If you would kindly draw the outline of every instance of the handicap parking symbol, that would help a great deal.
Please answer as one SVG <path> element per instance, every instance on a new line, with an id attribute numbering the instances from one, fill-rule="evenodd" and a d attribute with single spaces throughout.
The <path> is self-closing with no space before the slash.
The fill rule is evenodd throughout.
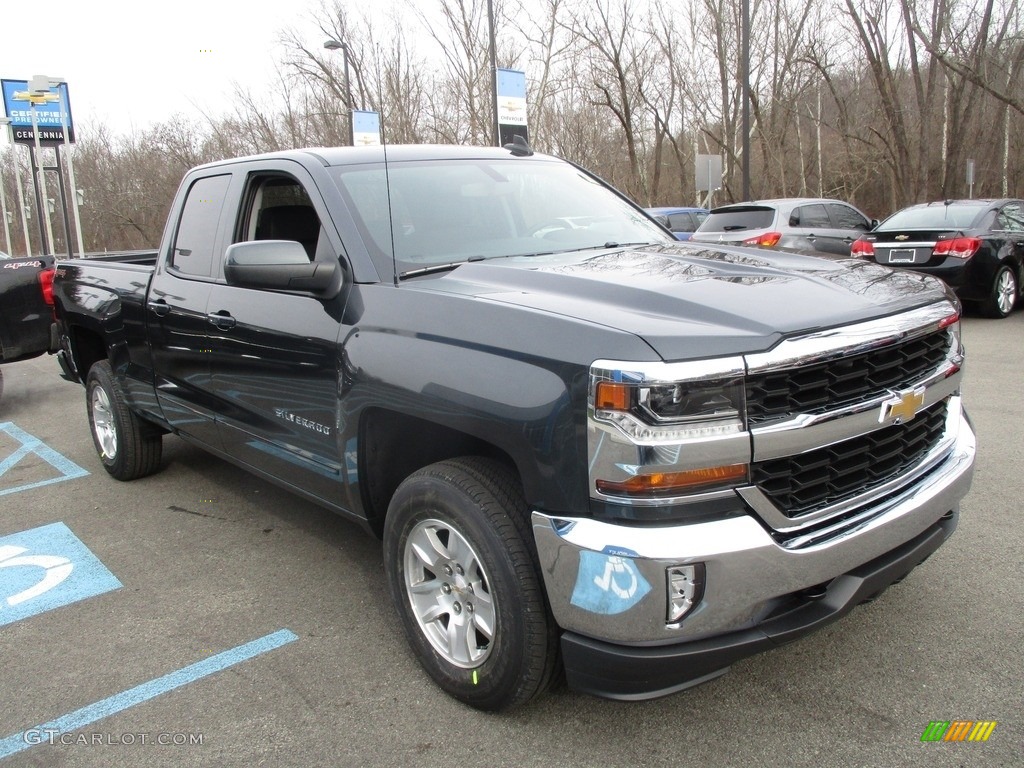
<path id="1" fill-rule="evenodd" d="M 123 585 L 65 524 L 59 522 L 0 538 L 0 626 L 119 588 Z"/>
<path id="2" fill-rule="evenodd" d="M 24 431 L 11 422 L 2 422 L 0 426 L 0 487 L 0 496 L 43 486 L 88 475 L 88 471 L 45 444 L 38 438 Z M 8 479 L 18 474 L 15 470 L 28 464 L 33 465 L 27 476 L 19 480 L 14 480 L 12 485 Z M 16 443 L 16 448 L 7 455 L 3 455 L 5 444 Z"/>

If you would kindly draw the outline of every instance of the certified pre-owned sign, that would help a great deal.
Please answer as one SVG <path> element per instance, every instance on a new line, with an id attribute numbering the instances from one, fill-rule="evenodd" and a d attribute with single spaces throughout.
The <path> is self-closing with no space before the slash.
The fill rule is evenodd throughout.
<path id="1" fill-rule="evenodd" d="M 46 145 L 62 144 L 64 140 L 64 125 L 68 130 L 68 142 L 74 142 L 75 138 L 67 82 L 51 87 L 49 95 L 43 93 L 42 98 L 32 97 L 29 82 L 25 80 L 1 79 L 5 114 L 10 120 L 13 140 L 18 143 L 35 144 L 35 130 L 38 130 L 40 143 Z M 35 129 L 33 125 L 33 110 L 35 114 Z"/>

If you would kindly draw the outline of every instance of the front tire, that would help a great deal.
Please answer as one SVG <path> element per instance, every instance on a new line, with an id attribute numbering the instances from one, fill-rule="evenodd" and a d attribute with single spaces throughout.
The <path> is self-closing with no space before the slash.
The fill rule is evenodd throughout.
<path id="1" fill-rule="evenodd" d="M 124 481 L 136 479 L 153 473 L 159 468 L 162 454 L 162 435 L 156 428 L 138 417 L 128 408 L 121 390 L 114 377 L 109 362 L 101 361 L 91 367 L 86 380 L 87 410 L 94 444 L 105 469 L 114 478 Z"/>
<path id="2" fill-rule="evenodd" d="M 1011 267 L 1004 265 L 998 269 L 991 286 L 989 296 L 983 306 L 983 311 L 991 317 L 1000 318 L 1005 318 L 1012 312 L 1018 299 L 1019 287 L 1016 273 Z"/>
<path id="3" fill-rule="evenodd" d="M 557 658 L 557 636 L 549 616 L 535 559 L 528 544 L 528 509 L 515 476 L 501 464 L 480 458 L 463 458 L 435 463 L 411 475 L 400 485 L 389 506 L 384 531 L 384 562 L 389 589 L 410 643 L 422 666 L 441 688 L 454 697 L 480 710 L 503 710 L 529 701 L 550 685 Z"/>

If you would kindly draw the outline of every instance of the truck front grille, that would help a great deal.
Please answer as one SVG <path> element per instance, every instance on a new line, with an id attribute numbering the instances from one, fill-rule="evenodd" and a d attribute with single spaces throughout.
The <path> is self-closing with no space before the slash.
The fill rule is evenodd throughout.
<path id="1" fill-rule="evenodd" d="M 921 461 L 943 436 L 946 422 L 946 401 L 942 401 L 921 412 L 908 422 L 894 425 L 829 446 L 798 455 L 755 463 L 752 468 L 752 480 L 788 518 L 796 518 L 864 493 L 891 480 Z"/>
<path id="2" fill-rule="evenodd" d="M 936 370 L 946 357 L 951 343 L 949 331 L 941 330 L 920 337 L 867 352 L 794 369 L 770 371 L 750 376 L 746 387 L 747 411 L 751 426 L 796 414 L 810 414 L 823 412 L 850 403 L 861 402 L 907 386 Z"/>

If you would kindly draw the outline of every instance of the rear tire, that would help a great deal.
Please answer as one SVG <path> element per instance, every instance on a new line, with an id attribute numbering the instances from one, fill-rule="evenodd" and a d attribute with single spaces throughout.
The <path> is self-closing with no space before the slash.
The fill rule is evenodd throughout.
<path id="1" fill-rule="evenodd" d="M 86 381 L 87 411 L 94 444 L 105 469 L 114 478 L 124 481 L 136 479 L 154 473 L 160 466 L 162 451 L 162 436 L 158 429 L 138 417 L 128 408 L 121 390 L 114 377 L 109 362 L 101 361 L 91 366 Z"/>
<path id="2" fill-rule="evenodd" d="M 516 477 L 500 463 L 474 457 L 439 462 L 417 471 L 399 486 L 389 506 L 384 531 L 384 562 L 389 589 L 409 642 L 423 667 L 441 688 L 454 697 L 481 710 L 504 710 L 527 702 L 549 687 L 557 661 L 557 635 L 546 604 L 538 568 L 529 543 L 528 509 Z"/>
<path id="3" fill-rule="evenodd" d="M 1016 304 L 1020 288 L 1016 273 L 1010 266 L 1004 265 L 998 269 L 991 286 L 989 295 L 982 307 L 984 313 L 991 317 L 1004 318 L 1010 315 Z"/>

